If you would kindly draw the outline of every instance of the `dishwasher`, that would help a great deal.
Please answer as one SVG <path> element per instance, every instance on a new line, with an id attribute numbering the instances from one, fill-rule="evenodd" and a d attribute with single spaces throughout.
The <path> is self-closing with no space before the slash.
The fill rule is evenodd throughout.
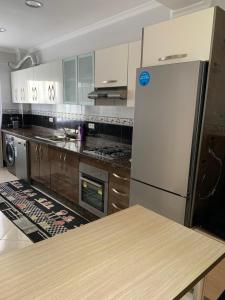
<path id="1" fill-rule="evenodd" d="M 28 180 L 27 155 L 27 141 L 23 139 L 17 137 L 16 136 L 14 140 L 15 142 L 15 170 L 16 176 L 20 179 Z"/>

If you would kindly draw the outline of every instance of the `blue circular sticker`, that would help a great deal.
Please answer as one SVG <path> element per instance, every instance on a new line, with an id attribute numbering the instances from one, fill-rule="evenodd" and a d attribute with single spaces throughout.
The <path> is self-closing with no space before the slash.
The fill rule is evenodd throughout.
<path id="1" fill-rule="evenodd" d="M 142 71 L 139 76 L 139 81 L 140 85 L 145 86 L 149 84 L 151 79 L 151 74 L 147 71 Z"/>

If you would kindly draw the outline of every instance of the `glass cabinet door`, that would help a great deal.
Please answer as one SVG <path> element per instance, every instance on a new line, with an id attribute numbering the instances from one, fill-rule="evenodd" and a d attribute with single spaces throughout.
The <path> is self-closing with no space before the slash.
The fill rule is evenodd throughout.
<path id="1" fill-rule="evenodd" d="M 94 53 L 89 53 L 82 55 L 78 56 L 78 64 L 77 62 L 78 68 L 77 67 L 78 73 L 78 91 L 77 95 L 78 95 L 77 99 L 77 103 L 81 105 L 94 105 L 94 100 L 88 98 L 88 94 L 94 90 Z"/>
<path id="2" fill-rule="evenodd" d="M 64 86 L 64 103 L 69 104 L 77 104 L 77 57 L 73 57 L 75 58 L 65 59 L 63 62 L 63 68 Z"/>

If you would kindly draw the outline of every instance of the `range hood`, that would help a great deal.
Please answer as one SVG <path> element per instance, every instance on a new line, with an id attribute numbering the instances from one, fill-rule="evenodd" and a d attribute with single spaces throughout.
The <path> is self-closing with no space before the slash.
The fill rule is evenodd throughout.
<path id="1" fill-rule="evenodd" d="M 88 94 L 88 98 L 96 100 L 99 99 L 115 99 L 126 100 L 127 98 L 127 87 L 118 87 L 114 88 L 110 87 L 111 88 L 94 88 L 96 89 L 92 92 Z"/>

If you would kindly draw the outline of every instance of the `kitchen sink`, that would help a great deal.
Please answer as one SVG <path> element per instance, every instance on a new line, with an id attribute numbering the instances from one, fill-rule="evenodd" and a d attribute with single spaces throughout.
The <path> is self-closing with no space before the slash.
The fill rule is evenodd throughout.
<path id="1" fill-rule="evenodd" d="M 75 139 L 70 138 L 63 136 L 48 136 L 44 137 L 40 136 L 35 136 L 35 138 L 47 141 L 54 142 L 65 142 L 74 141 Z"/>

